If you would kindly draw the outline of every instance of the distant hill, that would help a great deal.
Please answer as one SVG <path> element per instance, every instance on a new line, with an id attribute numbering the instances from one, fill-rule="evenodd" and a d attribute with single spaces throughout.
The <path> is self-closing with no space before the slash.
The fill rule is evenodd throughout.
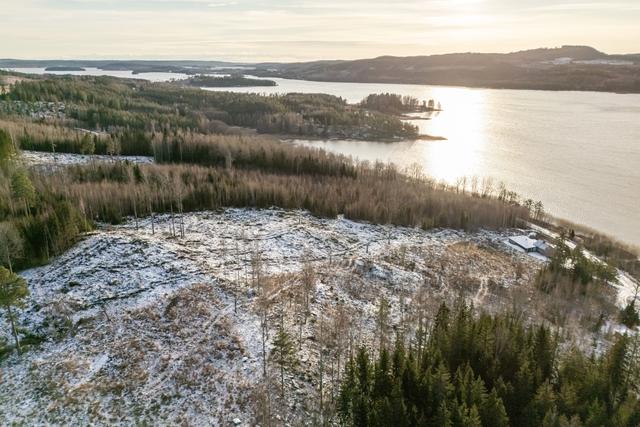
<path id="1" fill-rule="evenodd" d="M 0 68 L 27 67 L 94 67 L 106 70 L 132 70 L 135 74 L 147 72 L 177 72 L 189 74 L 200 74 L 214 71 L 242 69 L 245 73 L 265 77 L 277 77 L 319 81 L 387 83 L 404 83 L 477 87 L 524 89 L 602 91 L 632 93 L 640 93 L 640 54 L 610 55 L 588 46 L 563 46 L 559 48 L 544 48 L 507 53 L 457 53 L 436 55 L 403 57 L 385 56 L 370 59 L 350 60 L 327 60 L 297 63 L 260 63 L 256 64 L 213 61 L 200 61 L 98 60 L 24 60 L 0 59 Z"/>
<path id="2" fill-rule="evenodd" d="M 583 90 L 625 92 L 640 92 L 640 55 L 609 55 L 587 46 L 564 46 L 560 48 L 527 50 L 505 54 L 487 53 L 458 53 L 438 55 L 405 57 L 383 56 L 378 58 L 347 61 L 322 61 L 288 64 L 258 64 L 255 74 L 265 77 L 279 77 L 323 81 L 390 83 L 404 83 L 501 88 L 559 90 Z"/>
<path id="3" fill-rule="evenodd" d="M 117 71 L 132 71 L 136 74 L 148 72 L 171 72 L 191 74 L 196 74 L 200 72 L 215 70 L 220 68 L 235 67 L 241 66 L 241 64 L 219 61 L 175 60 L 163 60 L 159 61 L 151 60 L 30 60 L 8 59 L 0 59 L 0 68 L 38 68 L 57 69 L 64 72 L 66 69 L 89 68 L 96 68 L 104 70 Z"/>

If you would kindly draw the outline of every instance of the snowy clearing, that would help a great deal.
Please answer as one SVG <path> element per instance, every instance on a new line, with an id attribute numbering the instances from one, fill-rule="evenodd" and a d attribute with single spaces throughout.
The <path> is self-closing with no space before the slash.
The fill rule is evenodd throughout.
<path id="1" fill-rule="evenodd" d="M 30 151 L 22 150 L 21 157 L 28 166 L 36 167 L 45 170 L 49 170 L 65 166 L 86 164 L 94 162 L 113 162 L 126 161 L 138 164 L 146 164 L 154 162 L 153 157 L 139 156 L 120 156 L 98 155 L 89 155 L 65 153 L 55 153 Z"/>
<path id="2" fill-rule="evenodd" d="M 14 423 L 96 425 L 145 423 L 175 425 L 252 425 L 262 373 L 261 325 L 257 305 L 257 291 L 251 284 L 259 263 L 262 280 L 273 284 L 269 338 L 280 321 L 295 334 L 300 368 L 287 375 L 288 406 L 274 409 L 286 424 L 308 424 L 317 401 L 319 342 L 323 325 L 339 321 L 339 315 L 348 315 L 349 344 L 333 350 L 330 379 L 326 372 L 325 393 L 333 395 L 349 347 L 373 342 L 378 303 L 388 301 L 393 329 L 404 327 L 404 319 L 417 315 L 411 299 L 421 299 L 420 307 L 436 307 L 444 300 L 450 302 L 461 296 L 485 310 L 497 311 L 523 303 L 529 317 L 544 320 L 550 301 L 538 299 L 530 283 L 542 262 L 503 245 L 512 230 L 469 233 L 452 230 L 423 231 L 411 228 L 372 225 L 341 219 L 320 219 L 300 211 L 231 209 L 178 216 L 162 215 L 115 227 L 102 227 L 50 264 L 22 272 L 32 293 L 18 320 L 20 325 L 46 340 L 19 358 L 15 353 L 0 363 L 0 424 Z M 302 285 L 301 271 L 311 264 L 315 271 L 308 312 L 302 322 L 296 295 Z M 8 339 L 8 329 L 3 327 L 0 331 Z M 567 311 L 565 306 L 557 306 L 556 311 Z M 7 322 L 1 313 L 0 325 Z"/>

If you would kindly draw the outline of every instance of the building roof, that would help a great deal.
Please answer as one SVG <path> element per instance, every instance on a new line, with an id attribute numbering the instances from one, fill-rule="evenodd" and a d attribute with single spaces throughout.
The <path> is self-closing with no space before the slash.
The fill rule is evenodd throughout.
<path id="1" fill-rule="evenodd" d="M 522 235 L 520 236 L 515 236 L 509 237 L 509 241 L 517 245 L 526 250 L 534 249 L 538 247 L 537 243 L 538 241 L 534 239 L 529 238 L 528 236 Z"/>
<path id="2" fill-rule="evenodd" d="M 535 243 L 535 245 L 538 249 L 543 250 L 550 248 L 550 245 L 546 242 L 543 240 L 537 240 Z"/>

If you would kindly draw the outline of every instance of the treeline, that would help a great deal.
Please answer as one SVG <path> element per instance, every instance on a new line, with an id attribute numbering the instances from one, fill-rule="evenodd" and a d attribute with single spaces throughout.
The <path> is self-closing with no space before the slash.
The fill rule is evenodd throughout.
<path id="1" fill-rule="evenodd" d="M 340 213 L 351 219 L 383 224 L 394 224 L 427 228 L 444 227 L 472 230 L 482 227 L 495 228 L 514 226 L 519 218 L 527 218 L 528 209 L 495 199 L 467 193 L 459 194 L 431 181 L 408 178 L 389 165 L 347 167 L 318 153 L 318 157 L 300 157 L 300 169 L 309 161 L 319 174 L 297 172 L 295 162 L 281 173 L 269 172 L 277 163 L 268 164 L 263 172 L 256 165 L 250 169 L 177 165 L 133 165 L 126 162 L 77 166 L 59 170 L 52 174 L 29 172 L 12 162 L 4 167 L 0 180 L 0 221 L 11 229 L 2 245 L 19 247 L 0 260 L 1 265 L 13 264 L 15 268 L 24 268 L 45 262 L 70 247 L 82 232 L 90 229 L 94 221 L 120 223 L 128 217 L 145 217 L 160 213 L 177 213 L 231 207 L 305 209 L 318 216 L 334 217 Z M 327 161 L 328 169 L 321 168 L 323 161 Z"/>
<path id="2" fill-rule="evenodd" d="M 54 125 L 23 120 L 9 121 L 0 119 L 0 129 L 4 129 L 14 140 L 20 149 L 26 150 L 52 152 L 87 154 L 109 154 L 115 151 L 113 141 L 109 135 L 84 132 L 61 125 Z"/>
<path id="3" fill-rule="evenodd" d="M 222 207 L 247 207 L 264 208 L 276 206 L 288 209 L 307 209 L 315 215 L 333 217 L 342 213 L 348 218 L 376 223 L 415 226 L 424 228 L 445 227 L 472 230 L 480 227 L 495 228 L 513 226 L 518 218 L 526 218 L 529 212 L 522 207 L 505 203 L 494 198 L 484 198 L 469 194 L 458 194 L 431 181 L 411 179 L 400 173 L 391 166 L 361 167 L 355 177 L 338 175 L 318 177 L 310 174 L 292 175 L 247 170 L 178 165 L 132 165 L 121 164 L 99 164 L 71 167 L 68 172 L 41 178 L 42 185 L 51 188 L 58 194 L 82 207 L 89 218 L 116 223 L 131 215 L 149 215 L 153 212 L 189 211 L 214 209 Z"/>
<path id="4" fill-rule="evenodd" d="M 229 126 L 239 126 L 253 128 L 265 133 L 288 133 L 318 137 L 346 137 L 360 139 L 381 139 L 414 138 L 418 136 L 418 128 L 386 114 L 347 105 L 343 99 L 325 94 L 294 94 L 265 96 L 254 94 L 204 91 L 186 88 L 178 84 L 165 84 L 101 77 L 46 76 L 48 77 L 15 83 L 10 92 L 1 96 L 8 101 L 65 103 L 68 116 L 78 121 L 81 127 L 110 132 L 121 128 L 147 132 L 158 132 L 164 129 L 195 130 L 204 133 L 220 128 L 220 121 Z"/>
<path id="5" fill-rule="evenodd" d="M 392 350 L 381 348 L 376 354 L 363 348 L 347 366 L 342 382 L 339 405 L 342 424 L 356 426 L 516 426 L 520 427 L 559 426 L 591 426 L 634 427 L 640 424 L 640 404 L 637 393 L 639 365 L 638 338 L 620 337 L 606 354 L 589 356 L 577 350 L 560 352 L 557 336 L 544 326 L 525 326 L 521 316 L 511 313 L 492 316 L 484 314 L 474 318 L 471 308 L 463 305 L 452 311 L 442 305 L 429 328 L 421 328 L 408 347 L 399 342 Z"/>
<path id="6" fill-rule="evenodd" d="M 277 86 L 276 82 L 266 79 L 248 78 L 240 74 L 240 75 L 219 76 L 203 75 L 199 75 L 191 77 L 188 79 L 183 81 L 183 83 L 193 86 L 202 87 L 260 87 Z"/>
<path id="7" fill-rule="evenodd" d="M 68 123 L 51 123 L 43 121 L 31 121 L 20 119 L 10 121 L 0 119 L 0 129 L 4 129 L 16 143 L 18 148 L 25 150 L 48 152 L 84 154 L 117 155 L 134 155 L 153 156 L 152 140 L 154 136 L 146 132 L 126 129 L 122 129 L 111 133 L 100 133 L 87 130 L 74 128 Z"/>
<path id="8" fill-rule="evenodd" d="M 359 167 L 349 158 L 322 150 L 296 146 L 260 136 L 208 135 L 186 132 L 176 132 L 171 134 L 156 135 L 153 141 L 153 151 L 157 163 L 186 163 L 207 166 L 218 166 L 230 168 L 250 169 L 287 174 L 302 174 L 331 176 L 356 177 Z"/>
<path id="9" fill-rule="evenodd" d="M 361 107 L 387 114 L 396 115 L 402 115 L 406 113 L 424 111 L 422 112 L 441 111 L 441 106 L 439 102 L 436 107 L 436 102 L 432 99 L 420 102 L 420 100 L 411 96 L 404 96 L 397 94 L 385 93 L 379 94 L 369 94 L 360 104 Z"/>
<path id="10" fill-rule="evenodd" d="M 420 101 L 416 98 L 411 96 L 402 96 L 397 94 L 387 93 L 383 93 L 379 94 L 370 94 L 362 101 L 360 105 L 365 108 L 389 114 L 394 114 L 396 115 L 416 111 L 421 107 Z"/>

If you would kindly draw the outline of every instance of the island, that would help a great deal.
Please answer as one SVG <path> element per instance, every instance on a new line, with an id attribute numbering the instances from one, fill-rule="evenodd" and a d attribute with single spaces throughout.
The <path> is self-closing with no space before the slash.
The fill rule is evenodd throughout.
<path id="1" fill-rule="evenodd" d="M 429 119 L 424 117 L 417 117 L 409 116 L 408 113 L 416 113 L 425 112 L 429 113 L 442 111 L 442 107 L 439 101 L 436 105 L 436 100 L 430 99 L 428 102 L 424 100 L 422 101 L 412 96 L 403 96 L 398 94 L 388 93 L 381 93 L 377 94 L 369 94 L 359 105 L 364 108 L 381 112 L 387 114 L 395 115 L 405 119 Z"/>
<path id="2" fill-rule="evenodd" d="M 248 78 L 243 75 L 217 76 L 206 75 L 197 75 L 184 81 L 184 83 L 191 86 L 204 87 L 252 87 L 256 86 L 267 87 L 278 86 L 275 81 L 264 79 Z"/>
<path id="3" fill-rule="evenodd" d="M 72 66 L 49 66 L 45 68 L 45 71 L 58 72 L 79 71 L 86 71 L 86 69 L 82 67 Z"/>

